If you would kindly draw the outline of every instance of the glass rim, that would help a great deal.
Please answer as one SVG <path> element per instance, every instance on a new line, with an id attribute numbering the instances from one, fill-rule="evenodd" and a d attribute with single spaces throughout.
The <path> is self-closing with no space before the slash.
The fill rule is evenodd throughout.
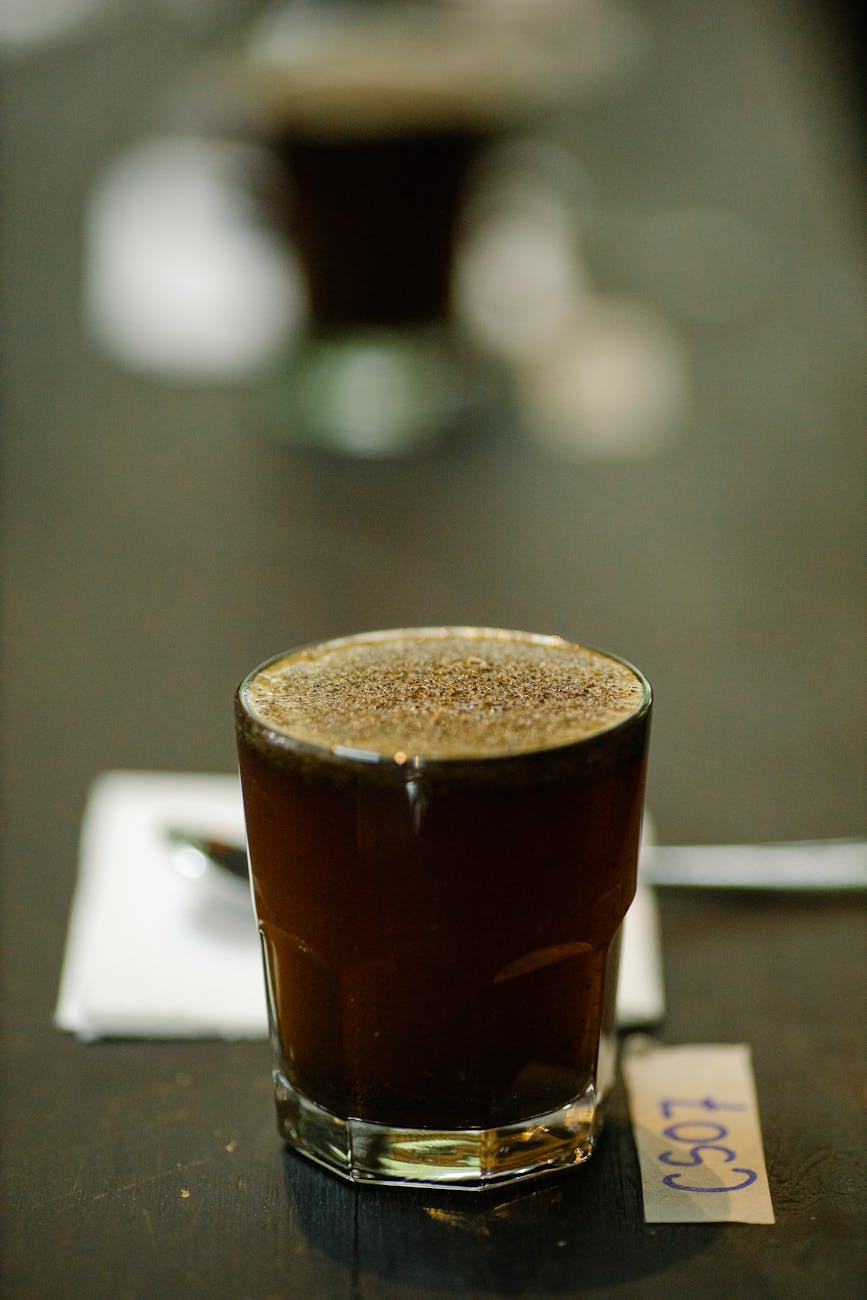
<path id="1" fill-rule="evenodd" d="M 270 656 L 246 675 L 236 689 L 235 698 L 247 728 L 283 753 L 291 753 L 336 764 L 363 764 L 367 767 L 408 773 L 420 771 L 453 771 L 460 767 L 490 770 L 491 765 L 526 762 L 536 757 L 565 755 L 570 751 L 587 751 L 633 727 L 649 714 L 653 699 L 652 687 L 644 674 L 628 660 L 609 651 L 557 635 L 475 625 L 444 625 L 400 627 L 357 633 L 300 644 Z M 433 639 L 460 636 L 512 640 L 516 638 L 540 645 L 577 648 L 613 661 L 633 674 L 643 688 L 640 700 L 628 714 L 588 734 L 561 743 L 525 748 L 516 748 L 485 754 L 437 755 L 390 753 L 344 745 L 334 745 L 293 735 L 267 722 L 253 710 L 246 696 L 248 687 L 259 674 L 280 661 L 309 650 L 339 649 L 343 646 L 392 639 L 400 636 Z"/>

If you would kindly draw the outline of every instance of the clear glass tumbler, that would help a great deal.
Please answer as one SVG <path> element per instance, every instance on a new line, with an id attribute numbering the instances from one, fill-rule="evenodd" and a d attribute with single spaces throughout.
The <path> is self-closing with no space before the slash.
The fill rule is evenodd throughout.
<path id="1" fill-rule="evenodd" d="M 251 673 L 236 693 L 237 736 L 253 889 L 264 955 L 279 1131 L 295 1149 L 355 1181 L 480 1189 L 578 1164 L 589 1158 L 599 1129 L 601 1101 L 614 1076 L 613 1022 L 620 928 L 635 889 L 651 699 L 647 680 L 623 661 L 552 638 L 487 629 L 438 628 L 367 634 L 287 653 Z M 624 687 L 617 707 L 576 723 L 589 691 L 604 701 L 612 679 Z"/>

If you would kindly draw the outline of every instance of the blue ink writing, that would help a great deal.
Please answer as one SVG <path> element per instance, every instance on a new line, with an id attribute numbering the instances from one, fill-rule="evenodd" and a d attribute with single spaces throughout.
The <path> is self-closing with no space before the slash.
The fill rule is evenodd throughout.
<path id="1" fill-rule="evenodd" d="M 657 1159 L 666 1166 L 711 1168 L 711 1162 L 705 1160 L 705 1153 L 714 1152 L 723 1165 L 731 1166 L 737 1157 L 734 1149 L 721 1143 L 730 1135 L 724 1123 L 703 1119 L 681 1118 L 662 1129 L 662 1135 L 675 1143 L 681 1144 L 680 1148 L 663 1152 Z M 673 1190 L 702 1193 L 709 1192 L 732 1192 L 743 1189 L 756 1181 L 757 1173 L 749 1168 L 733 1166 L 727 1175 L 742 1175 L 741 1180 L 734 1183 L 710 1185 L 695 1185 L 681 1181 L 683 1175 L 677 1172 L 666 1175 L 662 1180 L 663 1184 Z M 744 1104 L 719 1102 L 711 1097 L 697 1099 L 669 1099 L 659 1102 L 663 1119 L 671 1119 L 677 1109 L 710 1112 L 747 1110 Z"/>

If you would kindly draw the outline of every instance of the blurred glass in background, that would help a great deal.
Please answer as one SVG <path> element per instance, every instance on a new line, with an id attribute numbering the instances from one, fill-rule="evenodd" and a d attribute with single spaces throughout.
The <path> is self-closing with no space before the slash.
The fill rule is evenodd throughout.
<path id="1" fill-rule="evenodd" d="M 126 365 L 191 381 L 249 375 L 259 386 L 266 425 L 276 437 L 364 456 L 400 455 L 462 428 L 505 419 L 504 402 L 527 402 L 555 441 L 570 443 L 563 425 L 577 425 L 579 441 L 597 452 L 608 441 L 615 456 L 645 446 L 684 417 L 686 378 L 669 330 L 646 308 L 592 302 L 579 240 L 585 182 L 576 156 L 550 139 L 552 122 L 627 74 L 642 54 L 641 21 L 615 3 L 442 3 L 286 4 L 268 7 L 230 49 L 192 70 L 180 94 L 174 134 L 147 140 L 113 165 L 94 189 L 88 231 L 85 308 L 92 336 Z M 635 377 L 641 397 L 629 411 L 586 373 L 600 349 L 619 379 Z M 551 399 L 538 404 L 534 395 L 551 384 Z M 578 384 L 566 373 L 577 355 Z M 206 129 L 190 133 L 197 116 Z"/>

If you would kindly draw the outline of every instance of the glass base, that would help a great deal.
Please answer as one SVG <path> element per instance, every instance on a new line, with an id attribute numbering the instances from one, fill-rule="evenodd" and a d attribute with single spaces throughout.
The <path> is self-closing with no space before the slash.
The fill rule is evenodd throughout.
<path id="1" fill-rule="evenodd" d="M 456 431 L 464 417 L 477 414 L 494 403 L 503 384 L 493 362 L 481 358 L 456 332 L 445 326 L 418 326 L 399 329 L 356 328 L 343 334 L 312 336 L 299 340 L 291 354 L 263 382 L 260 394 L 272 436 L 279 441 L 361 458 L 389 458 L 415 453 Z"/>
<path id="2" fill-rule="evenodd" d="M 477 1191 L 538 1177 L 586 1162 L 592 1153 L 601 1123 L 599 1099 L 594 1086 L 558 1109 L 498 1128 L 451 1130 L 392 1127 L 355 1118 L 340 1118 L 299 1093 L 278 1070 L 274 1076 L 279 1131 L 283 1139 L 300 1153 L 352 1182 Z"/>

